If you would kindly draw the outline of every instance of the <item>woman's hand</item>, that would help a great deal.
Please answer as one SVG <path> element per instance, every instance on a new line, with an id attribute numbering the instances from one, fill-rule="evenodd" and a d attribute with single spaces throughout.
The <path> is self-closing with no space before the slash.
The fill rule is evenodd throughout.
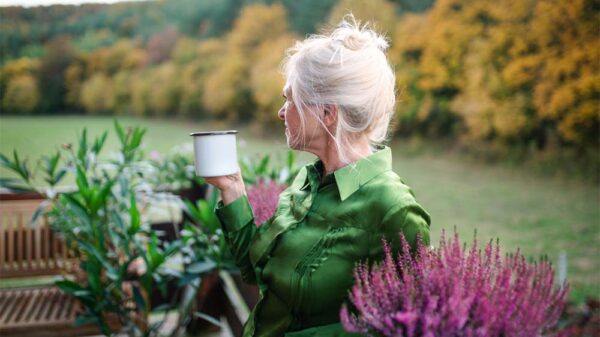
<path id="1" fill-rule="evenodd" d="M 234 201 L 246 193 L 245 190 L 245 186 L 240 172 L 239 171 L 236 173 L 231 175 L 214 177 L 204 177 L 205 182 L 212 185 L 221 190 L 221 194 L 222 200 L 224 205 L 227 205 Z"/>

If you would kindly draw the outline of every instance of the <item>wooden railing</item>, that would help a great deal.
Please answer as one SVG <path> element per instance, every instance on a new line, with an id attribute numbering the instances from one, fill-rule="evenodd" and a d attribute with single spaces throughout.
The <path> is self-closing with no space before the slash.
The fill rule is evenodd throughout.
<path id="1" fill-rule="evenodd" d="M 50 228 L 46 217 L 41 216 L 35 224 L 30 223 L 35 212 L 44 200 L 41 196 L 36 194 L 20 195 L 1 194 L 0 199 L 0 278 L 7 278 L 26 277 L 58 274 L 62 271 L 70 271 L 72 259 L 65 244 Z"/>
<path id="2" fill-rule="evenodd" d="M 31 220 L 35 212 L 45 199 L 41 196 L 36 194 L 0 194 L 0 279 L 17 278 L 27 278 L 37 276 L 54 276 L 71 270 L 73 261 L 64 242 L 50 229 L 47 219 L 41 215 L 37 223 L 31 225 Z M 96 326 L 88 324 L 74 328 L 72 324 L 78 313 L 83 312 L 83 307 L 74 298 L 62 293 L 53 283 L 43 285 L 0 288 L 0 335 L 4 337 L 17 336 L 38 337 L 65 336 L 80 336 L 100 333 Z"/>

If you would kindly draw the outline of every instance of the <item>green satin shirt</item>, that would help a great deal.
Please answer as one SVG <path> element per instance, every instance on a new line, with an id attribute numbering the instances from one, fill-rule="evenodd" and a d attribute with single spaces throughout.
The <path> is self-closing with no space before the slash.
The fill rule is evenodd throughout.
<path id="1" fill-rule="evenodd" d="M 339 322 L 339 311 L 353 283 L 353 269 L 358 261 L 378 261 L 383 259 L 382 238 L 392 242 L 394 249 L 399 247 L 399 233 L 403 232 L 409 243 L 414 247 L 417 233 L 421 235 L 425 244 L 429 245 L 430 215 L 416 202 L 411 189 L 392 171 L 390 147 L 382 147 L 373 154 L 338 170 L 322 179 L 323 165 L 319 160 L 302 168 L 289 188 L 282 193 L 274 216 L 257 228 L 246 195 L 225 206 L 219 205 L 216 210 L 229 245 L 244 280 L 259 287 L 259 300 L 244 327 L 243 336 L 280 336 L 293 337 L 316 336 L 357 336 L 344 331 Z"/>

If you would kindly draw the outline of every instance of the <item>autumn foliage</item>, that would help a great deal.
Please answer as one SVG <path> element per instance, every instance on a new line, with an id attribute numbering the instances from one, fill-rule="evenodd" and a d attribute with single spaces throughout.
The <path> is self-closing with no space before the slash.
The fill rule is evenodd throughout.
<path id="1" fill-rule="evenodd" d="M 13 8 L 3 10 L 7 42 L 22 36 L 32 39 L 30 44 L 16 51 L 11 49 L 0 68 L 0 99 L 3 113 L 24 114 L 83 110 L 89 113 L 176 116 L 234 121 L 255 121 L 262 125 L 277 123 L 277 110 L 280 106 L 283 81 L 279 68 L 286 49 L 303 37 L 309 27 L 331 27 L 350 9 L 360 20 L 372 22 L 376 29 L 387 32 L 391 45 L 389 56 L 396 72 L 398 92 L 395 133 L 454 138 L 465 144 L 489 142 L 509 147 L 527 145 L 539 149 L 568 147 L 578 149 L 598 148 L 600 121 L 600 41 L 598 37 L 598 7 L 593 0 L 504 0 L 438 0 L 426 11 L 410 12 L 417 2 L 408 0 L 387 1 L 330 0 L 318 2 L 323 11 L 309 15 L 304 6 L 287 0 L 273 1 L 270 6 L 259 2 L 238 8 L 232 1 L 216 2 L 211 6 L 186 0 L 178 0 L 188 6 L 205 6 L 183 16 L 173 2 L 116 5 L 105 19 L 118 29 L 88 29 L 79 36 L 59 35 L 45 40 L 28 30 L 8 29 L 20 26 L 18 19 L 27 15 L 35 16 Z M 91 13 L 101 18 L 100 6 L 83 6 L 71 19 Z M 67 19 L 63 12 L 78 11 L 69 7 L 51 8 L 57 21 Z M 126 16 L 134 7 L 143 12 L 141 16 Z M 171 25 L 163 18 L 181 16 Z M 49 25 L 47 16 L 39 16 L 40 22 Z"/>
<path id="2" fill-rule="evenodd" d="M 403 95 L 404 104 L 399 104 L 397 109 L 401 130 L 428 129 L 434 133 L 462 135 L 467 141 L 492 139 L 510 144 L 535 140 L 543 148 L 547 142 L 567 143 L 583 147 L 597 144 L 599 124 L 600 88 L 600 41 L 597 37 L 598 15 L 592 1 L 581 0 L 567 1 L 552 0 L 530 1 L 513 0 L 501 1 L 485 1 L 438 0 L 430 11 L 422 15 L 406 15 L 397 25 L 391 55 L 397 66 L 398 85 Z"/>

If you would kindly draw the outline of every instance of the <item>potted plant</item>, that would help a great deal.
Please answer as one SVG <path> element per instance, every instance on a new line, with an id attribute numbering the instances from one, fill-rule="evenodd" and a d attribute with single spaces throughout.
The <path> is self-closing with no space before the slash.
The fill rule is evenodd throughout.
<path id="1" fill-rule="evenodd" d="M 76 145 L 65 144 L 59 153 L 50 157 L 44 157 L 40 160 L 43 177 L 49 186 L 41 189 L 35 185 L 36 170 L 31 170 L 27 162 L 22 160 L 15 151 L 12 159 L 0 154 L 0 164 L 16 173 L 19 178 L 1 181 L 3 187 L 13 190 L 36 190 L 45 196 L 47 200 L 34 216 L 33 222 L 43 214 L 47 215 L 53 229 L 65 240 L 72 253 L 79 261 L 79 271 L 72 275 L 66 275 L 55 283 L 58 287 L 80 301 L 86 309 L 74 324 L 95 323 L 103 334 L 110 335 L 116 332 L 110 320 L 119 320 L 120 331 L 131 336 L 159 336 L 164 319 L 150 325 L 150 314 L 176 308 L 179 312 L 179 324 L 171 331 L 174 335 L 189 319 L 191 307 L 179 304 L 179 296 L 174 295 L 171 302 L 157 308 L 151 301 L 152 294 L 157 291 L 166 296 L 167 284 L 172 280 L 177 280 L 179 292 L 193 293 L 198 287 L 196 279 L 181 279 L 181 271 L 174 268 L 170 260 L 186 243 L 178 240 L 170 243 L 162 243 L 151 229 L 149 221 L 143 214 L 143 209 L 151 206 L 154 190 L 148 180 L 148 166 L 144 163 L 140 147 L 145 130 L 137 127 L 125 129 L 115 120 L 115 129 L 121 148 L 110 161 L 98 161 L 108 133 L 104 133 L 90 142 L 84 129 Z M 76 188 L 59 191 L 55 186 L 70 172 L 76 184 Z"/>
<path id="2" fill-rule="evenodd" d="M 194 167 L 193 150 L 192 143 L 173 147 L 165 156 L 155 151 L 151 151 L 149 155 L 149 161 L 153 168 L 153 174 L 151 178 L 151 182 L 157 191 L 167 191 L 180 196 L 181 198 L 194 202 L 199 199 L 204 198 L 207 190 L 207 186 L 202 177 L 196 176 Z"/>

